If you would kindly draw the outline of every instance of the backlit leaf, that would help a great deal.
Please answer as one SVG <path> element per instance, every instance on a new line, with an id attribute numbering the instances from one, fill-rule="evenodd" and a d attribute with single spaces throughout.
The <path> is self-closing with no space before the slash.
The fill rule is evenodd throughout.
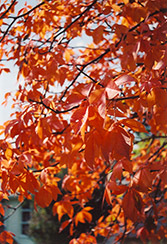
<path id="1" fill-rule="evenodd" d="M 118 122 L 122 123 L 136 132 L 142 132 L 147 133 L 147 132 L 143 124 L 134 119 L 125 119 L 121 120 Z"/>

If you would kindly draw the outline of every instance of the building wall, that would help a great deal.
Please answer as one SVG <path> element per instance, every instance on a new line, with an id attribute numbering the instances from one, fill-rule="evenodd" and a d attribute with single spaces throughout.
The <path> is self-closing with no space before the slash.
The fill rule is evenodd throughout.
<path id="1" fill-rule="evenodd" d="M 8 231 L 12 232 L 15 236 L 15 241 L 19 244 L 35 244 L 35 243 L 29 236 L 22 234 L 22 207 L 20 206 L 15 212 L 14 210 L 14 214 L 9 217 L 5 222 L 5 229 Z M 6 202 L 6 204 L 12 206 L 12 207 L 16 207 L 19 203 L 16 198 L 12 197 L 11 197 L 9 201 Z M 6 207 L 5 210 L 5 217 L 9 215 L 13 210 L 9 208 Z"/>

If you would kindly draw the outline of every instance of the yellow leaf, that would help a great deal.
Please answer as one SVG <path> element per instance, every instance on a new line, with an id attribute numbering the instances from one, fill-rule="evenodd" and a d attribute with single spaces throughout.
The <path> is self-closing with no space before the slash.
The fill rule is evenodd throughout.
<path id="1" fill-rule="evenodd" d="M 75 224 L 77 227 L 78 223 L 78 222 L 85 223 L 84 216 L 83 212 L 81 211 L 78 213 L 77 214 L 75 217 Z"/>
<path id="2" fill-rule="evenodd" d="M 93 208 L 88 206 L 88 207 L 83 208 L 84 211 L 89 211 L 93 209 Z"/>
<path id="3" fill-rule="evenodd" d="M 64 55 L 65 58 L 68 63 L 70 60 L 70 55 L 71 57 L 69 50 L 66 49 Z"/>
<path id="4" fill-rule="evenodd" d="M 13 153 L 12 150 L 13 149 L 7 148 L 5 152 L 5 156 L 7 160 L 11 160 L 9 159 L 11 158 Z"/>
<path id="5" fill-rule="evenodd" d="M 43 132 L 42 125 L 41 121 L 39 121 L 37 127 L 37 133 L 40 139 L 44 138 L 43 137 Z"/>

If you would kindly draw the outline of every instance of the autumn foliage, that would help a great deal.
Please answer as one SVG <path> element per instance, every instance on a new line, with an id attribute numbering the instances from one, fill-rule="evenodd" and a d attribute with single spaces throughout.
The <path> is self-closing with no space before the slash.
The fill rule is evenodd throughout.
<path id="1" fill-rule="evenodd" d="M 4 101 L 6 105 L 9 96 L 13 99 L 13 115 L 10 120 L 0 127 L 3 138 L 0 142 L 0 171 L 1 183 L 0 200 L 6 199 L 12 194 L 17 195 L 20 202 L 33 197 L 35 206 L 47 207 L 54 201 L 53 214 L 58 216 L 58 220 L 62 223 L 60 231 L 68 227 L 71 238 L 70 244 L 89 243 L 96 243 L 97 237 L 101 236 L 107 239 L 111 236 L 115 238 L 114 244 L 120 242 L 129 235 L 138 236 L 145 244 L 149 240 L 154 244 L 167 237 L 166 221 L 167 215 L 167 149 L 167 93 L 166 70 L 167 55 L 166 51 L 167 15 L 167 0 L 73 0 L 51 1 L 47 0 L 39 2 L 34 1 L 35 6 L 25 5 L 22 9 L 16 0 L 6 1 L 0 1 L 0 72 L 10 72 L 7 61 L 12 61 L 18 68 L 18 88 L 15 94 L 7 93 Z M 94 206 L 91 201 L 98 189 L 102 196 L 99 206 L 99 214 L 98 218 L 93 217 Z M 3 231 L 0 235 L 1 244 L 6 241 L 12 243 L 12 234 Z M 77 227 L 87 223 L 88 227 L 85 232 L 78 234 Z M 64 167 L 68 170 L 62 180 L 59 176 Z M 1 204 L 0 213 L 4 216 L 4 211 Z M 62 220 L 65 215 L 67 220 Z"/>

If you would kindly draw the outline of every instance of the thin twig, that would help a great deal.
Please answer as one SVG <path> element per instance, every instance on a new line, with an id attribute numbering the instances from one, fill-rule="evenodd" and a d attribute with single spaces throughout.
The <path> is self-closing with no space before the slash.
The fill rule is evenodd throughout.
<path id="1" fill-rule="evenodd" d="M 3 221 L 5 221 L 14 214 L 17 209 L 22 205 L 24 201 L 20 203 L 15 207 L 13 207 L 13 209 L 7 216 L 3 218 Z"/>
<path id="2" fill-rule="evenodd" d="M 88 78 L 94 82 L 96 84 L 102 87 L 104 87 L 104 85 L 103 85 L 99 82 L 94 79 L 83 71 L 81 70 L 76 66 L 77 69 L 83 73 L 81 74 L 83 74 Z"/>
<path id="3" fill-rule="evenodd" d="M 110 48 L 107 48 L 104 53 L 101 54 L 101 55 L 94 59 L 83 65 L 82 66 L 82 67 L 77 75 L 71 83 L 65 90 L 60 99 L 60 101 L 63 99 L 69 89 L 75 82 L 78 78 L 83 72 L 85 68 L 91 64 L 98 62 L 99 60 L 103 58 L 106 54 L 110 52 Z"/>
<path id="4" fill-rule="evenodd" d="M 139 144 L 137 143 L 148 141 L 152 139 L 158 139 L 162 138 L 167 139 L 167 136 L 160 136 L 152 135 L 152 136 L 144 138 L 138 141 L 135 141 L 134 144 Z"/>
<path id="5" fill-rule="evenodd" d="M 139 98 L 141 96 L 137 95 L 136 96 L 124 97 L 114 98 L 109 101 L 117 101 L 115 102 L 120 101 L 127 100 Z"/>

